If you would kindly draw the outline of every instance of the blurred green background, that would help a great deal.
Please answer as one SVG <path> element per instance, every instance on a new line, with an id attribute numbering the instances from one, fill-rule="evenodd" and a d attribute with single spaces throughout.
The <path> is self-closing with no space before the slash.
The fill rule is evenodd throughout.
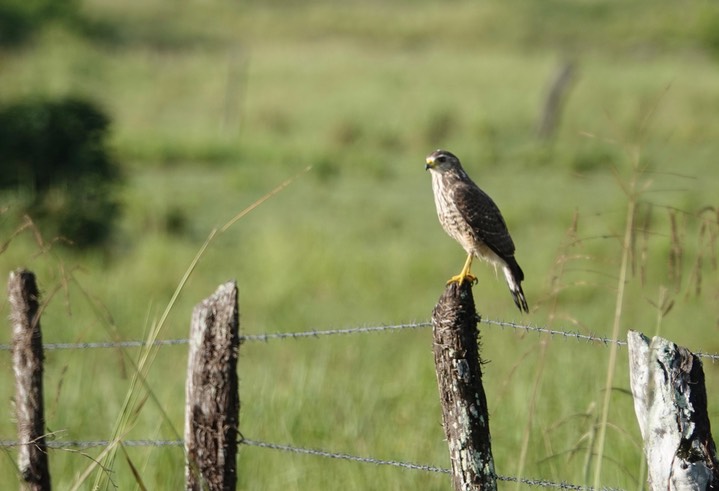
<path id="1" fill-rule="evenodd" d="M 515 240 L 531 314 L 520 317 L 502 279 L 477 262 L 476 304 L 481 316 L 610 336 L 613 322 L 628 202 L 636 202 L 620 338 L 629 328 L 664 336 L 695 351 L 719 352 L 719 284 L 717 276 L 719 111 L 719 6 L 709 1 L 384 1 L 123 1 L 23 2 L 4 0 L 0 6 L 0 107 L 82 100 L 107 119 L 107 129 L 91 131 L 94 156 L 106 155 L 111 183 L 78 186 L 73 173 L 43 190 L 13 180 L 0 193 L 0 261 L 3 275 L 22 265 L 36 272 L 44 297 L 43 335 L 46 343 L 139 339 L 158 321 L 191 261 L 211 231 L 311 164 L 312 169 L 212 240 L 163 324 L 160 338 L 186 338 L 192 307 L 227 279 L 238 279 L 243 334 L 426 321 L 448 278 L 460 271 L 465 253 L 438 225 L 423 156 L 441 146 L 460 156 L 470 176 L 498 202 Z M 436 389 L 429 328 L 392 333 L 244 344 L 240 354 L 241 432 L 248 438 L 386 459 L 450 466 Z M 480 325 L 496 469 L 499 474 L 592 484 L 609 347 Z M 76 350 L 47 352 L 45 393 L 48 428 L 61 440 L 110 439 L 120 413 L 132 413 L 127 439 L 175 439 L 183 424 L 186 346 L 159 349 L 147 374 L 152 397 L 131 411 L 122 407 L 140 351 Z M 241 447 L 238 467 L 239 489 L 451 489 L 448 476 Z M 102 450 L 50 453 L 51 475 L 56 489 L 88 489 L 97 478 L 104 488 L 179 489 L 183 484 L 183 454 L 180 448 L 130 448 L 84 482 L 80 477 Z M 620 348 L 600 479 L 604 486 L 642 489 L 641 442 L 628 389 L 626 349 Z M 575 67 L 554 132 L 539 138 L 538 126 L 551 82 L 568 62 Z M 0 352 L 2 369 L 0 439 L 14 439 L 10 352 Z M 100 241 L 85 248 L 59 220 L 87 215 L 102 227 Z M 710 418 L 716 422 L 719 409 L 717 367 L 706 363 Z M 11 448 L 0 461 L 0 481 L 17 486 L 16 453 Z M 29 164 L 21 156 L 0 163 L 10 170 Z M 3 130 L 15 142 L 11 118 Z M 0 342 L 10 343 L 9 329 L 4 329 Z M 43 160 L 58 164 L 51 151 Z"/>

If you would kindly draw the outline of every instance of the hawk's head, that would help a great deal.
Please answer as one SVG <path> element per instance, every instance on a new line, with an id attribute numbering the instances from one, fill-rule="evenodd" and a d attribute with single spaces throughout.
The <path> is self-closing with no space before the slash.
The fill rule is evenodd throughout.
<path id="1" fill-rule="evenodd" d="M 441 173 L 451 169 L 461 169 L 461 165 L 458 158 L 449 151 L 439 149 L 426 156 L 426 162 L 425 169 Z"/>

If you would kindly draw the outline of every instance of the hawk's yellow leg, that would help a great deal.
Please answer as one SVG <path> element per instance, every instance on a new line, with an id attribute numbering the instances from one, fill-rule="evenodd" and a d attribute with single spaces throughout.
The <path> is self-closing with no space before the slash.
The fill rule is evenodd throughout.
<path id="1" fill-rule="evenodd" d="M 470 273 L 470 270 L 473 258 L 473 254 L 469 254 L 465 262 L 464 266 L 461 271 L 458 275 L 454 276 L 448 280 L 447 284 L 454 282 L 456 282 L 460 285 L 466 280 L 470 281 L 473 284 L 478 281 L 476 277 Z"/>

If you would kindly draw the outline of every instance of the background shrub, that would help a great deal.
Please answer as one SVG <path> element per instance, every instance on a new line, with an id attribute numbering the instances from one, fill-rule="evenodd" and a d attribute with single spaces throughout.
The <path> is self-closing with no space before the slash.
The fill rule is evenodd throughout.
<path id="1" fill-rule="evenodd" d="M 0 4 L 0 46 L 13 47 L 28 42 L 43 27 L 50 22 L 61 20 L 71 20 L 77 17 L 78 2 L 73 0 L 56 1 L 52 0 L 3 0 Z"/>
<path id="2" fill-rule="evenodd" d="M 0 109 L 0 189 L 17 193 L 21 199 L 19 212 L 29 214 L 40 226 L 45 233 L 64 237 L 80 247 L 97 246 L 107 239 L 119 214 L 119 206 L 114 197 L 114 190 L 121 177 L 118 166 L 112 158 L 107 147 L 110 120 L 106 114 L 91 102 L 77 98 L 66 98 L 61 100 L 35 100 L 12 103 Z"/>

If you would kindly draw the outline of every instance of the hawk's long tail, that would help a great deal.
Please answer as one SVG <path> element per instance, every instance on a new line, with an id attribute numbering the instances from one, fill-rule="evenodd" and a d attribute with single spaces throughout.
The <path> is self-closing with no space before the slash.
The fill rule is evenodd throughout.
<path id="1" fill-rule="evenodd" d="M 513 257 L 505 258 L 506 266 L 502 267 L 510 291 L 513 297 L 514 302 L 520 311 L 528 313 L 529 311 L 528 306 L 521 284 L 524 278 L 524 274 L 521 268 Z"/>

